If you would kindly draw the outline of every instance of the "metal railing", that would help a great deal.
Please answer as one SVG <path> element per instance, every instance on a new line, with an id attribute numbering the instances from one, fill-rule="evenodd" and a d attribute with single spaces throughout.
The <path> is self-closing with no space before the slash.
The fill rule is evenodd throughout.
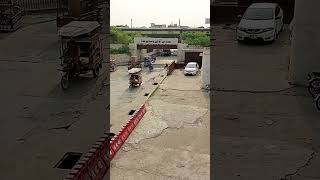
<path id="1" fill-rule="evenodd" d="M 18 0 L 17 2 L 20 7 L 21 7 L 23 11 L 27 12 L 34 11 L 54 10 L 57 9 L 57 0 Z"/>

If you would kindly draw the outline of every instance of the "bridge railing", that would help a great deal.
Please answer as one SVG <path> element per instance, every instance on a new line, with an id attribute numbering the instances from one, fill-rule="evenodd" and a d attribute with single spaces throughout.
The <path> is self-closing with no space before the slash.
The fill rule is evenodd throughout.
<path id="1" fill-rule="evenodd" d="M 25 12 L 36 11 L 53 10 L 57 9 L 57 0 L 18 0 L 17 2 L 18 4 Z"/>

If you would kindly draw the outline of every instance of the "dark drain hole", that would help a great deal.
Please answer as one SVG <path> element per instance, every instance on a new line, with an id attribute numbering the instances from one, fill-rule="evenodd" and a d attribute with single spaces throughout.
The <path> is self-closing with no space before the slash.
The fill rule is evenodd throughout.
<path id="1" fill-rule="evenodd" d="M 56 164 L 55 168 L 66 169 L 72 169 L 75 164 L 79 161 L 82 155 L 82 153 L 68 152 L 67 152 L 60 161 Z"/>
<path id="2" fill-rule="evenodd" d="M 158 83 L 153 83 L 153 85 L 158 85 Z"/>
<path id="3" fill-rule="evenodd" d="M 144 96 L 149 96 L 149 93 L 145 93 Z"/>
<path id="4" fill-rule="evenodd" d="M 133 115 L 135 111 L 136 110 L 130 110 L 128 115 Z"/>

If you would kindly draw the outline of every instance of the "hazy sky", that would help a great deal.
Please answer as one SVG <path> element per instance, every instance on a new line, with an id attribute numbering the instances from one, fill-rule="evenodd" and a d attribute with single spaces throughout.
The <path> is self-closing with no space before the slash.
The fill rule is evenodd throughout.
<path id="1" fill-rule="evenodd" d="M 150 23 L 165 24 L 178 23 L 180 17 L 181 25 L 194 26 L 204 26 L 208 27 L 210 25 L 205 25 L 205 18 L 210 18 L 210 0 L 110 0 L 111 7 L 110 8 L 111 21 L 111 25 L 126 25 L 130 26 L 130 19 L 132 18 L 133 23 L 133 27 L 139 27 L 143 26 L 150 27 Z"/>

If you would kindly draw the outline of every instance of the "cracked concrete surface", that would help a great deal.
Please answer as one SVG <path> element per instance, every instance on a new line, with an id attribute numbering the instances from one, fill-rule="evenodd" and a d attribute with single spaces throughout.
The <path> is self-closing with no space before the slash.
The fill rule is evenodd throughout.
<path id="1" fill-rule="evenodd" d="M 0 129 L 0 140 L 1 146 L 0 153 L 4 155 L 0 162 L 0 179 L 8 180 L 25 179 L 63 179 L 68 172 L 68 170 L 57 169 L 53 167 L 62 157 L 66 152 L 70 151 L 86 153 L 90 147 L 103 133 L 106 122 L 107 113 L 106 109 L 109 96 L 104 88 L 103 81 L 107 81 L 105 64 L 103 64 L 103 68 L 99 77 L 96 79 L 89 78 L 90 74 L 73 83 L 68 91 L 62 91 L 59 85 L 60 81 L 60 72 L 56 69 L 60 67 L 59 52 L 59 45 L 55 22 L 45 22 L 38 24 L 32 24 L 56 16 L 54 15 L 42 15 L 47 17 L 23 18 L 27 25 L 15 32 L 9 33 L 0 39 L 0 80 L 6 84 L 0 90 L 2 111 L 0 113 L 1 120 Z"/>
<path id="2" fill-rule="evenodd" d="M 209 125 L 209 95 L 199 89 L 201 87 L 194 87 L 195 83 L 200 85 L 200 80 L 201 76 L 189 77 L 184 77 L 182 70 L 175 70 L 172 75 L 167 77 L 160 86 L 160 87 L 148 101 L 147 106 L 148 111 L 130 136 L 127 141 L 111 163 L 111 179 L 121 180 L 122 179 L 143 180 L 156 179 L 154 180 L 170 179 L 179 180 L 183 179 L 188 180 L 210 179 L 209 174 L 210 170 Z M 169 88 L 177 88 L 183 91 L 171 90 Z M 184 91 L 192 89 L 198 91 Z"/>
<path id="3" fill-rule="evenodd" d="M 288 86 L 288 58 L 290 51 L 289 36 L 286 27 L 274 44 L 237 43 L 234 39 L 234 31 L 216 26 L 214 31 L 216 38 L 214 49 L 214 84 L 215 90 L 212 97 L 213 103 L 212 109 L 214 124 L 212 131 L 213 135 L 213 171 L 212 178 L 222 180 L 281 180 L 306 180 L 317 179 L 320 175 L 317 151 L 320 146 L 320 125 L 319 116 L 312 104 L 313 102 L 305 88 Z"/>

